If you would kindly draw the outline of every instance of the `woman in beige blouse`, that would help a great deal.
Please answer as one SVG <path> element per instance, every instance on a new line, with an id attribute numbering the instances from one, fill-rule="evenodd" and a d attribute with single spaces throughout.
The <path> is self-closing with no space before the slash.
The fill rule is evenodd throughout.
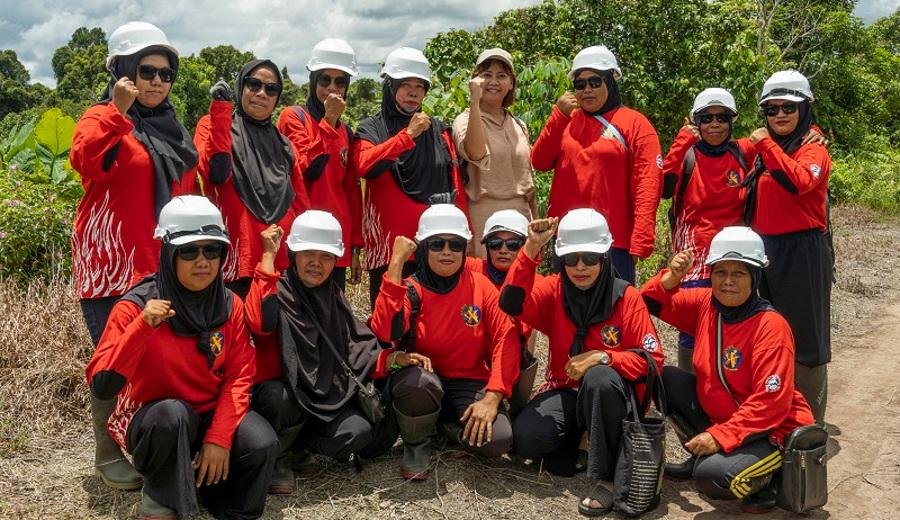
<path id="1" fill-rule="evenodd" d="M 474 236 L 470 243 L 470 254 L 484 258 L 486 253 L 482 240 L 485 220 L 495 212 L 504 209 L 518 210 L 529 220 L 538 216 L 534 196 L 530 158 L 530 147 L 526 125 L 507 110 L 515 98 L 516 79 L 511 55 L 503 49 L 493 48 L 484 51 L 479 55 L 470 82 L 470 107 L 456 118 L 453 124 L 453 136 L 460 156 L 466 161 L 469 180 L 466 190 Z"/>

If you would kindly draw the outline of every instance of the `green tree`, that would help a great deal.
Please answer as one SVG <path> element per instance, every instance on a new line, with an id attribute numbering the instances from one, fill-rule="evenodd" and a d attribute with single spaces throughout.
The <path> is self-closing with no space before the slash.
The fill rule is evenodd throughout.
<path id="1" fill-rule="evenodd" d="M 30 76 L 26 68 L 19 61 L 15 51 L 8 49 L 0 51 L 0 119 L 4 118 L 9 114 L 14 114 L 32 107 L 40 101 L 40 96 L 47 90 L 41 86 L 35 86 L 29 85 Z"/>
<path id="2" fill-rule="evenodd" d="M 179 72 L 170 94 L 170 98 L 175 107 L 180 120 L 188 130 L 192 132 L 198 120 L 208 112 L 210 100 L 209 88 L 217 81 L 215 68 L 202 58 L 191 55 L 180 59 Z"/>
<path id="3" fill-rule="evenodd" d="M 214 68 L 213 76 L 217 81 L 220 77 L 233 84 L 235 82 L 237 74 L 245 63 L 256 58 L 252 52 L 243 52 L 231 45 L 220 45 L 213 47 L 208 47 L 201 49 L 198 57 Z"/>
<path id="4" fill-rule="evenodd" d="M 76 103 L 83 108 L 97 100 L 104 86 L 108 83 L 110 76 L 105 67 L 107 52 L 107 43 L 105 34 L 100 27 L 91 28 L 79 27 L 73 34 L 68 43 L 55 51 L 51 62 L 57 81 L 56 95 L 61 99 Z"/>

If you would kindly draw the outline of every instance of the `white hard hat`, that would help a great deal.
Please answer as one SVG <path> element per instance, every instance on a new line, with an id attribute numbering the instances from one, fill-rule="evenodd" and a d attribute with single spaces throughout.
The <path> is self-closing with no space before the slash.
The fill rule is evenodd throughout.
<path id="1" fill-rule="evenodd" d="M 794 102 L 801 102 L 805 100 L 811 102 L 815 100 L 808 79 L 802 74 L 795 70 L 783 70 L 775 73 L 766 80 L 760 98 L 759 105 L 761 106 L 771 99 L 781 99 Z"/>
<path id="2" fill-rule="evenodd" d="M 307 70 L 314 71 L 330 68 L 340 70 L 352 76 L 358 75 L 358 71 L 355 52 L 347 42 L 341 39 L 327 38 L 317 43 L 313 48 L 311 56 L 307 66 Z"/>
<path id="3" fill-rule="evenodd" d="M 613 241 L 608 224 L 604 216 L 595 210 L 590 208 L 573 209 L 560 219 L 557 231 L 557 239 L 555 245 L 556 254 L 560 257 L 570 253 L 585 252 L 606 253 L 610 248 Z"/>
<path id="4" fill-rule="evenodd" d="M 341 258 L 344 254 L 345 250 L 341 225 L 337 219 L 329 212 L 317 210 L 309 210 L 294 218 L 287 240 L 288 249 L 293 252 L 312 250 L 324 251 Z"/>
<path id="5" fill-rule="evenodd" d="M 162 208 L 154 234 L 154 239 L 160 239 L 173 245 L 179 245 L 202 240 L 212 240 L 229 244 L 222 216 L 218 208 L 205 197 L 193 195 L 176 196 Z"/>
<path id="6" fill-rule="evenodd" d="M 613 70 L 615 79 L 621 77 L 621 71 L 615 56 L 605 45 L 598 45 L 585 48 L 578 52 L 573 61 L 572 69 L 568 74 L 569 79 L 574 79 L 576 72 L 581 69 L 591 69 L 600 71 Z"/>
<path id="7" fill-rule="evenodd" d="M 722 88 L 707 88 L 698 94 L 695 98 L 691 112 L 692 117 L 708 107 L 717 106 L 723 107 L 731 111 L 736 116 L 737 110 L 735 100 L 731 93 Z"/>
<path id="8" fill-rule="evenodd" d="M 380 74 L 381 77 L 389 76 L 394 79 L 416 78 L 421 79 L 429 83 L 431 82 L 431 72 L 429 64 L 426 58 L 422 52 L 416 49 L 408 47 L 401 47 L 388 54 Z"/>
<path id="9" fill-rule="evenodd" d="M 148 47 L 161 47 L 178 56 L 178 51 L 171 45 L 164 32 L 156 26 L 148 22 L 131 21 L 114 30 L 108 41 L 108 56 L 106 62 L 106 69 L 113 73 L 115 59 L 119 56 L 127 56 L 135 54 Z"/>
<path id="10" fill-rule="evenodd" d="M 763 242 L 760 236 L 748 227 L 740 226 L 730 226 L 722 229 L 712 240 L 705 265 L 711 265 L 719 261 L 728 260 L 740 261 L 761 268 L 768 265 L 768 260 L 766 256 Z"/>
<path id="11" fill-rule="evenodd" d="M 518 211 L 510 209 L 506 209 L 495 212 L 487 219 L 485 223 L 483 236 L 486 238 L 493 233 L 501 231 L 508 231 L 519 235 L 526 238 L 528 234 L 528 219 Z"/>
<path id="12" fill-rule="evenodd" d="M 468 241 L 473 237 L 468 225 L 468 221 L 464 213 L 457 206 L 450 204 L 435 204 L 426 209 L 422 214 L 419 220 L 417 233 L 415 237 L 416 241 L 421 242 L 430 237 L 443 234 L 448 234 L 461 237 Z"/>

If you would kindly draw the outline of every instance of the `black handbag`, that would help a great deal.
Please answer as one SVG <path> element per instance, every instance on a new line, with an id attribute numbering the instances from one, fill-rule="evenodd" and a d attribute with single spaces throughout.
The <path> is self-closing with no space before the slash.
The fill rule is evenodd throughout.
<path id="1" fill-rule="evenodd" d="M 826 445 L 829 434 L 817 424 L 795 428 L 785 439 L 781 475 L 781 483 L 777 491 L 776 501 L 780 508 L 796 513 L 802 513 L 825 505 L 827 501 L 827 460 Z"/>
<path id="2" fill-rule="evenodd" d="M 657 507 L 660 501 L 665 455 L 666 422 L 665 417 L 665 391 L 655 361 L 649 353 L 642 349 L 631 349 L 648 360 L 648 371 L 644 398 L 639 408 L 633 388 L 627 390 L 630 401 L 630 415 L 622 420 L 622 439 L 614 476 L 614 509 L 629 517 L 636 517 Z M 658 410 L 663 415 L 650 417 L 644 415 L 652 398 Z"/>

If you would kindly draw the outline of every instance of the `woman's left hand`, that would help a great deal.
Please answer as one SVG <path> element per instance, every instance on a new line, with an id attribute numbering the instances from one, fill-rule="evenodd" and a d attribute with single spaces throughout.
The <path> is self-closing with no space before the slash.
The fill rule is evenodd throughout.
<path id="1" fill-rule="evenodd" d="M 229 468 L 229 459 L 230 453 L 228 449 L 222 447 L 212 443 L 204 442 L 200 451 L 195 458 L 192 464 L 192 469 L 197 470 L 195 485 L 198 488 L 205 483 L 206 486 L 217 484 L 222 480 L 227 480 Z"/>
<path id="2" fill-rule="evenodd" d="M 749 138 L 754 144 L 766 137 L 769 137 L 770 135 L 767 128 L 761 127 L 763 128 L 758 128 L 752 132 Z"/>
<path id="3" fill-rule="evenodd" d="M 685 448 L 694 455 L 699 456 L 711 455 L 720 451 L 721 447 L 712 435 L 707 432 L 703 432 L 691 439 L 685 444 Z"/>
<path id="4" fill-rule="evenodd" d="M 580 380 L 589 369 L 600 364 L 600 351 L 594 350 L 581 353 L 569 359 L 565 366 L 565 371 L 568 377 L 574 380 Z"/>
<path id="5" fill-rule="evenodd" d="M 402 367 L 413 366 L 419 366 L 428 372 L 433 372 L 432 365 L 430 358 L 421 354 L 413 352 L 414 353 L 409 353 L 401 351 L 396 351 L 393 355 L 393 359 L 390 364 L 396 363 Z"/>
<path id="6" fill-rule="evenodd" d="M 492 441 L 492 425 L 498 414 L 499 405 L 502 400 L 502 396 L 498 393 L 493 391 L 488 391 L 482 399 L 474 402 L 467 408 L 460 421 L 465 423 L 462 439 L 468 442 L 471 446 L 480 447 Z"/>

